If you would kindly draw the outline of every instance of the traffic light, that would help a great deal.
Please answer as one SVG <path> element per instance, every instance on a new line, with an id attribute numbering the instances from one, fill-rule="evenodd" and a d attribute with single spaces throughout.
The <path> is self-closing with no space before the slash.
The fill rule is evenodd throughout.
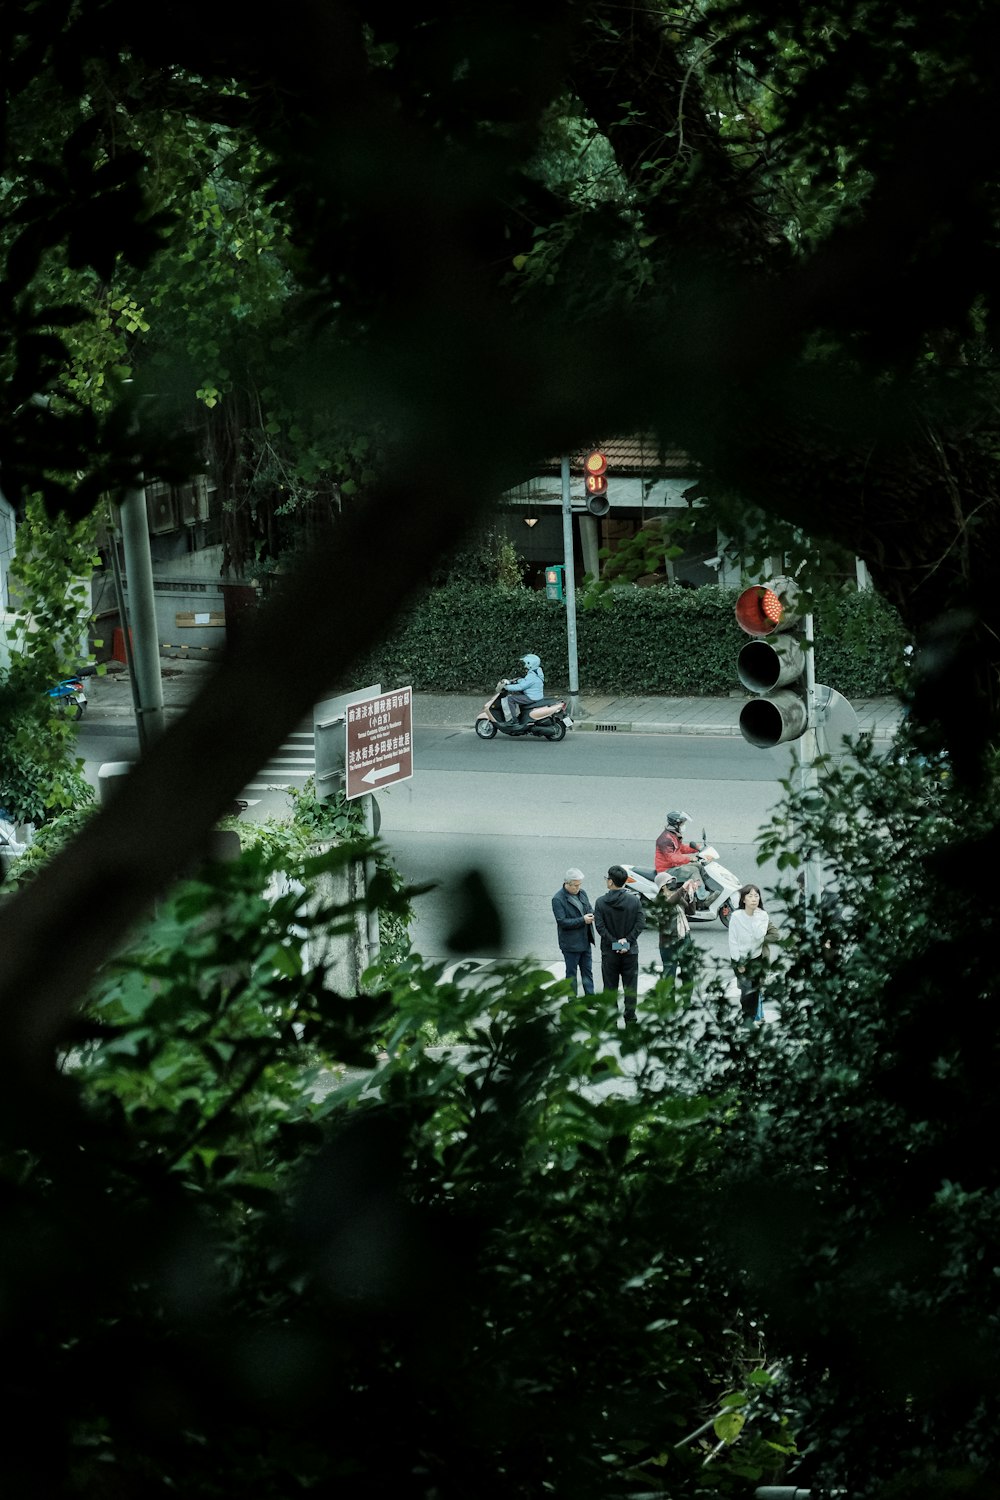
<path id="1" fill-rule="evenodd" d="M 741 685 L 757 695 L 744 705 L 738 725 L 744 738 L 754 746 L 766 748 L 801 737 L 809 726 L 808 711 L 807 663 L 803 619 L 798 603 L 798 588 L 792 579 L 778 578 L 744 589 L 734 606 L 738 625 L 753 638 L 741 648 L 736 666 Z"/>
<path id="2" fill-rule="evenodd" d="M 587 455 L 584 466 L 586 505 L 590 514 L 596 517 L 604 517 L 609 513 L 610 505 L 607 493 L 607 456 L 599 451 L 593 451 Z"/>
<path id="3" fill-rule="evenodd" d="M 545 569 L 545 591 L 547 599 L 556 602 L 564 602 L 564 565 L 548 565 Z"/>

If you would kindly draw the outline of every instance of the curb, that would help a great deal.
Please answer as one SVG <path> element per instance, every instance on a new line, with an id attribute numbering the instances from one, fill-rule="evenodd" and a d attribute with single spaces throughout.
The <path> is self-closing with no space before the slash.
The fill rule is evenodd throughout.
<path id="1" fill-rule="evenodd" d="M 676 736 L 742 738 L 739 725 L 723 725 L 716 722 L 708 723 L 671 722 L 659 723 L 641 721 L 627 722 L 609 722 L 595 721 L 583 723 L 575 721 L 573 731 L 595 732 L 648 733 Z M 874 726 L 869 730 L 862 733 L 870 733 L 874 740 L 892 741 L 895 730 Z"/>
<path id="2" fill-rule="evenodd" d="M 702 723 L 667 722 L 662 723 L 639 721 L 628 722 L 614 721 L 582 721 L 576 720 L 573 727 L 574 731 L 591 732 L 652 733 L 676 735 L 734 737 L 740 734 L 738 726 L 714 723 Z"/>

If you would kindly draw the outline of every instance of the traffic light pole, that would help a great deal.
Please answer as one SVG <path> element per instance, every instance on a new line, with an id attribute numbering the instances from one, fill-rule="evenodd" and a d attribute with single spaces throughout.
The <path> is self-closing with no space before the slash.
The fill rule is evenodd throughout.
<path id="1" fill-rule="evenodd" d="M 818 710 L 815 671 L 813 617 L 811 612 L 804 616 L 806 702 L 807 706 L 807 727 L 803 734 L 794 742 L 800 793 L 810 800 L 820 795 L 818 770 L 816 764 L 818 754 L 817 723 Z M 808 904 L 818 903 L 822 896 L 823 888 L 822 868 L 819 854 L 813 850 L 807 856 L 804 869 L 805 877 L 804 895 Z"/>
<path id="2" fill-rule="evenodd" d="M 576 613 L 574 547 L 570 487 L 570 461 L 568 455 L 561 458 L 561 493 L 564 557 L 564 588 L 567 630 L 568 682 L 568 708 L 570 716 L 576 719 L 579 714 L 579 688 Z"/>

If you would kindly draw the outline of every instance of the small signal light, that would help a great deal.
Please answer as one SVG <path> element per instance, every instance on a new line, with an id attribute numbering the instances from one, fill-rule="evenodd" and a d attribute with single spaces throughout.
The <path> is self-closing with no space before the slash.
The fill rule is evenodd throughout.
<path id="1" fill-rule="evenodd" d="M 608 488 L 607 473 L 607 456 L 599 450 L 589 452 L 584 462 L 584 485 L 588 512 L 595 517 L 605 517 L 611 509 L 607 493 Z"/>

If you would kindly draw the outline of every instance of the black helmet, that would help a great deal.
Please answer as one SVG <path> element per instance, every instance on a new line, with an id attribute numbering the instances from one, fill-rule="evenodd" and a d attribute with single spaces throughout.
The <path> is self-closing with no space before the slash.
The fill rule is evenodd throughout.
<path id="1" fill-rule="evenodd" d="M 681 827 L 689 820 L 689 815 L 682 811 L 669 811 L 666 817 L 666 826 L 680 832 Z"/>

